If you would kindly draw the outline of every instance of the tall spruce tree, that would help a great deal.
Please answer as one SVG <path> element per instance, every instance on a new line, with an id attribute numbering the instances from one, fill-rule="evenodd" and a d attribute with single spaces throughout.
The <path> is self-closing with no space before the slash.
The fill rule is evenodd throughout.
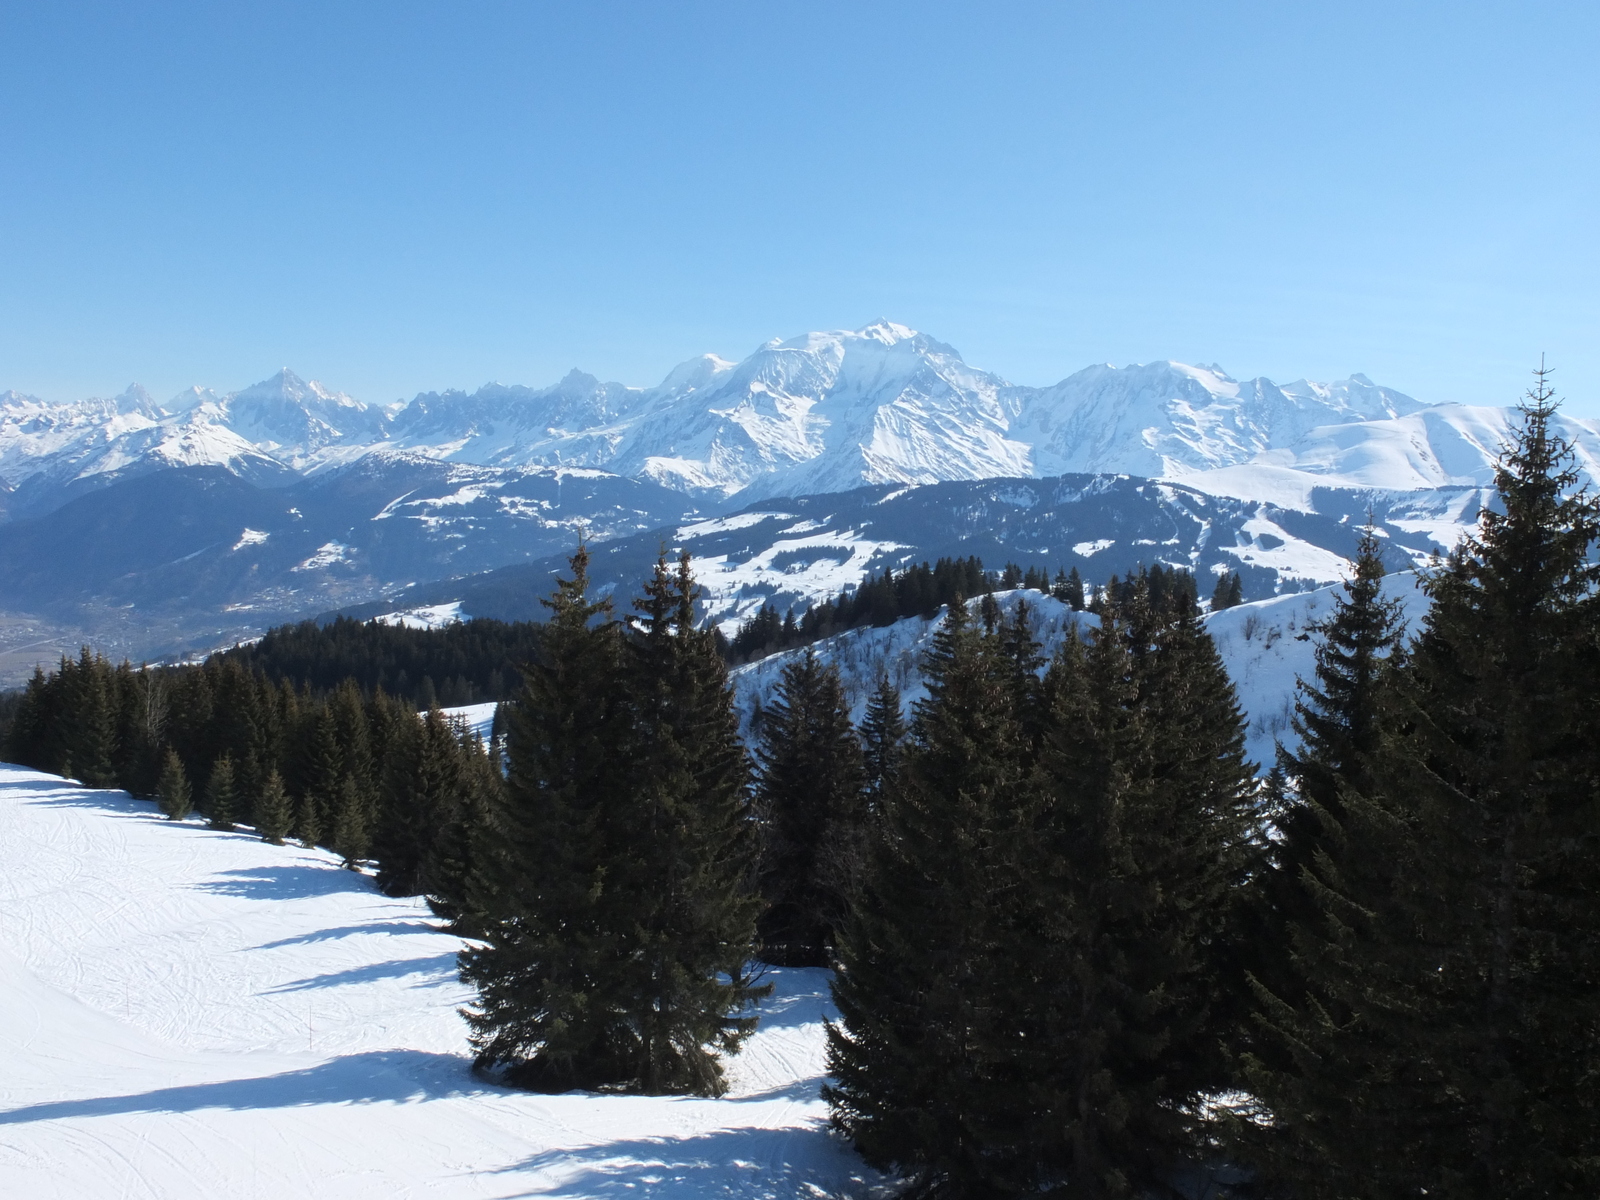
<path id="1" fill-rule="evenodd" d="M 433 868 L 439 843 L 458 822 L 463 790 L 461 751 L 451 720 L 435 705 L 419 720 L 414 714 L 405 714 L 402 732 L 396 736 L 386 778 L 387 795 L 383 822 L 373 843 L 378 864 L 377 881 L 380 889 L 391 896 L 433 894 L 437 889 Z"/>
<path id="2" fill-rule="evenodd" d="M 70 692 L 69 753 L 73 776 L 90 788 L 116 787 L 116 711 L 112 667 L 102 656 L 92 653 L 86 645 L 82 650 L 73 677 L 74 686 Z"/>
<path id="3" fill-rule="evenodd" d="M 1400 601 L 1383 597 L 1382 543 L 1370 524 L 1362 534 L 1352 572 L 1327 619 L 1309 624 L 1305 632 L 1316 638 L 1314 678 L 1298 682 L 1292 726 L 1295 742 L 1280 752 L 1268 790 L 1276 834 L 1270 841 L 1270 866 L 1260 876 L 1258 924 L 1251 967 L 1258 980 L 1282 997 L 1296 993 L 1290 956 L 1296 927 L 1319 920 L 1318 885 L 1311 873 L 1320 854 L 1343 838 L 1345 815 L 1341 792 L 1348 784 L 1363 792 L 1371 788 L 1369 765 L 1378 748 L 1383 724 L 1381 685 L 1397 661 L 1406 626 Z"/>
<path id="4" fill-rule="evenodd" d="M 303 741 L 300 748 L 300 771 L 303 789 L 303 799 L 317 831 L 316 841 L 331 834 L 335 820 L 340 791 L 346 771 L 338 733 L 338 723 L 330 704 L 322 702 L 304 714 L 302 721 Z"/>
<path id="5" fill-rule="evenodd" d="M 886 672 L 881 672 L 867 704 L 860 730 L 863 766 L 863 788 L 869 811 L 876 811 L 883 795 L 898 773 L 906 730 L 902 709 L 902 697 Z"/>
<path id="6" fill-rule="evenodd" d="M 539 658 L 524 671 L 524 687 L 508 716 L 507 781 L 487 822 L 478 871 L 484 945 L 462 954 L 462 977 L 479 991 L 469 1019 L 480 1065 L 505 1067 L 512 1082 L 553 1091 L 586 1086 L 715 1094 L 724 1087 L 714 1049 L 734 1050 L 754 1025 L 743 1011 L 759 993 L 745 973 L 759 904 L 749 892 L 754 847 L 745 789 L 746 769 L 722 662 L 709 635 L 693 628 L 693 581 L 685 560 L 676 576 L 661 562 L 645 591 L 643 629 L 626 641 L 607 604 L 587 599 L 587 550 L 580 546 L 554 596 Z"/>
<path id="7" fill-rule="evenodd" d="M 1078 568 L 1074 566 L 1067 578 L 1062 595 L 1058 597 L 1068 603 L 1074 611 L 1083 611 L 1086 605 L 1084 586 L 1082 578 Z"/>
<path id="8" fill-rule="evenodd" d="M 427 873 L 427 897 L 431 910 L 448 921 L 452 930 L 466 936 L 479 937 L 484 927 L 484 912 L 478 892 L 482 869 L 482 850 L 490 814 L 499 809 L 504 782 L 499 766 L 500 752 L 470 731 L 460 731 L 458 750 L 459 771 L 456 801 L 439 830 L 430 849 Z"/>
<path id="9" fill-rule="evenodd" d="M 767 906 L 759 925 L 762 959 L 779 966 L 826 966 L 836 929 L 847 907 L 864 831 L 863 763 L 837 666 L 822 664 L 810 648 L 784 669 L 762 722 L 758 751 L 757 803 L 763 834 L 760 874 L 762 894 Z"/>
<path id="10" fill-rule="evenodd" d="M 204 809 L 210 829 L 232 831 L 239 816 L 237 790 L 234 765 L 230 754 L 224 753 L 213 764 L 206 787 L 204 799 Z"/>
<path id="11" fill-rule="evenodd" d="M 165 753 L 164 762 L 157 789 L 158 805 L 169 820 L 184 820 L 192 809 L 192 792 L 181 759 L 170 747 Z"/>
<path id="12" fill-rule="evenodd" d="M 307 792 L 302 795 L 297 803 L 294 835 L 303 847 L 309 849 L 316 847 L 322 841 L 323 833 L 320 811 L 322 807 L 314 794 Z"/>
<path id="13" fill-rule="evenodd" d="M 511 1081 L 548 1090 L 615 1085 L 626 1081 L 625 1036 L 613 999 L 627 950 L 608 916 L 612 903 L 605 838 L 607 809 L 620 803 L 623 790 L 620 755 L 630 731 L 622 683 L 620 632 L 608 602 L 588 599 L 587 549 L 581 545 L 570 561 L 571 575 L 558 581 L 538 657 L 523 668 L 523 688 L 506 713 L 508 772 L 504 794 L 485 827 L 477 898 L 485 913 L 484 945 L 461 954 L 461 978 L 478 989 L 477 1005 L 469 1017 L 479 1065 L 504 1067 Z"/>
<path id="14" fill-rule="evenodd" d="M 258 797 L 255 815 L 256 829 L 262 840 L 274 845 L 283 845 L 293 825 L 293 807 L 284 787 L 280 774 L 274 769 L 267 774 Z"/>
<path id="15" fill-rule="evenodd" d="M 358 871 L 361 860 L 366 857 L 370 844 L 368 821 L 368 805 L 364 790 L 353 774 L 347 774 L 339 788 L 332 834 L 331 848 L 341 856 L 343 868 Z"/>
<path id="16" fill-rule="evenodd" d="M 1022 765 L 1024 732 L 1015 710 L 1012 668 L 996 634 L 972 628 L 963 605 L 953 603 L 924 664 L 929 696 L 918 704 L 898 781 L 886 791 L 862 892 L 841 936 L 834 994 L 842 1020 L 828 1029 L 830 1072 L 838 1082 L 825 1088 L 834 1123 L 873 1164 L 906 1174 L 915 1196 L 996 1196 L 1034 1192 L 1041 1184 L 1039 1148 L 1029 1143 L 1029 1115 L 1038 1103 L 1029 1082 L 1039 1063 L 1015 1014 L 1036 954 L 1019 902 L 1018 881 L 1032 869 L 1034 797 Z"/>
<path id="17" fill-rule="evenodd" d="M 1021 944 L 1033 946 L 1011 1015 L 1034 1059 L 1023 1084 L 1032 1103 L 1020 1115 L 1019 1143 L 1033 1148 L 1033 1187 L 1086 1197 L 1166 1194 L 1210 1154 L 1211 1132 L 1199 1118 L 1206 1096 L 1224 1088 L 1228 1074 L 1219 1047 L 1233 1017 L 1218 1000 L 1233 984 L 1233 899 L 1252 868 L 1251 807 L 1256 789 L 1243 753 L 1243 725 L 1228 678 L 1184 588 L 1168 588 L 1156 603 L 1142 575 L 1120 601 L 1108 602 L 1088 647 L 1068 638 L 1052 665 L 1044 690 L 1049 705 L 1035 785 L 1042 794 L 1033 824 L 1034 860 L 1015 890 Z"/>
<path id="18" fill-rule="evenodd" d="M 696 588 L 687 552 L 672 571 L 663 556 L 635 605 L 638 615 L 628 643 L 627 696 L 635 738 L 630 764 L 627 856 L 640 966 L 631 1019 L 637 1030 L 636 1069 L 643 1090 L 720 1094 L 725 1086 L 717 1051 L 735 1053 L 756 1026 L 750 1007 L 772 989 L 754 982 L 746 967 L 754 948 L 761 902 L 751 885 L 759 851 L 747 792 L 749 765 L 741 742 L 726 668 L 710 632 L 695 628 Z"/>
<path id="19" fill-rule="evenodd" d="M 1594 724 L 1597 679 L 1593 550 L 1600 523 L 1594 499 L 1578 488 L 1570 450 L 1552 427 L 1556 405 L 1542 372 L 1522 411 L 1522 427 L 1497 471 L 1498 506 L 1483 513 L 1481 536 L 1467 539 L 1426 583 L 1433 605 L 1387 700 L 1386 725 L 1363 789 L 1345 779 L 1341 836 L 1323 843 L 1308 874 L 1322 917 L 1297 931 L 1295 965 L 1306 998 L 1297 1004 L 1262 989 L 1262 1023 L 1284 1046 L 1290 1066 L 1252 1059 L 1248 1083 L 1277 1134 L 1260 1154 L 1264 1169 L 1312 1197 L 1443 1195 L 1474 1199 L 1597 1194 L 1600 1182 L 1600 874 Z"/>

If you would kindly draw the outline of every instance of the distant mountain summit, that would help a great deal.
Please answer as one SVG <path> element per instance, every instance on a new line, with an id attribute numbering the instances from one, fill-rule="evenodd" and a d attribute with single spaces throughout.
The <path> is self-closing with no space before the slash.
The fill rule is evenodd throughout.
<path id="1" fill-rule="evenodd" d="M 1120 368 L 1107 365 L 1086 368 L 1051 388 L 1034 391 L 1024 400 L 1012 432 L 1035 447 L 1034 469 L 1044 475 L 1072 471 L 1123 473 L 1156 477 L 1239 465 L 1266 451 L 1291 447 L 1318 427 L 1406 416 L 1427 407 L 1407 395 L 1375 385 L 1362 374 L 1326 385 L 1303 380 L 1280 386 L 1266 378 L 1237 382 L 1216 365 L 1201 367 L 1163 361 Z"/>
<path id="2" fill-rule="evenodd" d="M 13 513 L 110 478 L 176 465 L 216 465 L 253 480 L 312 475 L 374 453 L 492 468 L 573 467 L 599 470 L 667 487 L 710 503 L 840 491 L 860 486 L 1099 473 L 1178 479 L 1228 495 L 1286 497 L 1326 484 L 1396 489 L 1486 483 L 1510 410 L 1430 406 L 1358 374 L 1331 383 L 1235 380 L 1220 368 L 1163 361 L 1122 367 L 1093 365 L 1048 388 L 1020 386 L 966 363 L 953 347 L 902 325 L 881 319 L 857 330 L 815 332 L 765 343 L 738 364 L 706 354 L 680 364 L 652 389 L 607 382 L 575 369 L 550 387 L 486 384 L 475 391 L 424 392 L 406 404 L 371 405 L 283 370 L 267 380 L 224 396 L 196 387 L 159 406 L 136 384 L 118 397 L 55 405 L 15 393 L 0 394 L 0 479 L 18 491 Z M 1600 457 L 1600 424 L 1569 420 L 1561 424 L 1586 466 Z"/>

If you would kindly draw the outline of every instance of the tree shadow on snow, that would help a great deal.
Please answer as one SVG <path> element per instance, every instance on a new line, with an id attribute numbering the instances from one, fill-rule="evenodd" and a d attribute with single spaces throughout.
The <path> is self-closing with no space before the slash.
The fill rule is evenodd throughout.
<path id="1" fill-rule="evenodd" d="M 420 987 L 438 986 L 455 983 L 457 971 L 457 954 L 452 951 L 437 955 L 375 963 L 292 981 L 270 989 L 269 994 L 294 992 L 370 982 L 388 978 L 401 978 L 416 975 L 427 977 L 413 986 Z"/>
<path id="2" fill-rule="evenodd" d="M 72 781 L 53 776 L 31 773 L 25 777 L 0 779 L 0 796 L 9 799 L 15 796 L 18 801 L 71 807 L 90 808 L 128 817 L 162 816 L 152 802 L 137 800 L 120 790 L 85 788 Z"/>
<path id="3" fill-rule="evenodd" d="M 609 1142 L 579 1149 L 553 1149 L 500 1169 L 497 1174 L 535 1172 L 542 1177 L 532 1190 L 508 1193 L 503 1200 L 524 1196 L 651 1197 L 661 1200 L 700 1200 L 707 1197 L 771 1198 L 812 1197 L 862 1197 L 876 1195 L 884 1180 L 860 1161 L 842 1140 L 828 1133 L 821 1120 L 798 1126 L 730 1128 L 678 1138 L 645 1138 Z"/>
<path id="4" fill-rule="evenodd" d="M 373 934 L 389 935 L 418 934 L 436 934 L 445 932 L 438 927 L 422 920 L 408 921 L 376 922 L 315 930 L 304 934 L 283 938 L 260 945 L 255 949 L 272 949 L 319 942 L 350 936 Z"/>
<path id="5" fill-rule="evenodd" d="M 417 1051 L 377 1051 L 343 1056 L 305 1069 L 256 1078 L 234 1079 L 160 1089 L 129 1095 L 46 1102 L 0 1112 L 0 1126 L 52 1120 L 154 1112 L 182 1113 L 210 1109 L 270 1109 L 322 1104 L 407 1103 L 473 1094 L 503 1094 L 503 1090 L 475 1079 L 465 1056 Z"/>
<path id="6" fill-rule="evenodd" d="M 268 866 L 234 869 L 221 872 L 211 880 L 194 885 L 196 889 L 226 896 L 268 901 L 309 898 L 348 892 L 372 893 L 374 888 L 369 877 L 330 864 L 324 865 L 276 864 Z"/>

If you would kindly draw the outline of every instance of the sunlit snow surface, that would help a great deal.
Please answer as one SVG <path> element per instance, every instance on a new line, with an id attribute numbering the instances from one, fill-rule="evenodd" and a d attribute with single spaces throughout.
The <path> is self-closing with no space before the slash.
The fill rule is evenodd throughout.
<path id="1" fill-rule="evenodd" d="M 378 623 L 414 629 L 434 630 L 444 628 L 452 624 L 469 619 L 463 611 L 463 603 L 458 601 L 450 603 L 420 607 L 383 614 L 372 619 Z"/>
<path id="2" fill-rule="evenodd" d="M 491 734 L 495 713 L 498 706 L 496 701 L 443 709 L 444 714 L 463 727 L 475 733 L 487 742 Z"/>
<path id="3" fill-rule="evenodd" d="M 0 770 L 0 1195 L 31 1198 L 513 1197 L 791 1197 L 867 1193 L 874 1183 L 851 1153 L 824 1129 L 822 1021 L 828 1010 L 824 972 L 773 971 L 779 994 L 763 1006 L 763 1028 L 730 1065 L 731 1093 L 725 1100 L 526 1094 L 493 1087 L 471 1075 L 459 1007 L 470 997 L 454 976 L 459 939 L 441 933 L 420 901 L 384 898 L 367 877 L 340 870 L 332 855 L 158 819 L 153 805 L 14 767 Z"/>

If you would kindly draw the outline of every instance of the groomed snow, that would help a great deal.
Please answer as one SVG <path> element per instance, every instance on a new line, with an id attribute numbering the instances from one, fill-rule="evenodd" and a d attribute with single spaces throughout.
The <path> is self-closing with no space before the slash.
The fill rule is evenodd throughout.
<path id="1" fill-rule="evenodd" d="M 0 769 L 0 1195 L 30 1198 L 360 1198 L 553 1196 L 782 1197 L 863 1194 L 877 1182 L 824 1126 L 822 1021 L 827 1012 L 825 972 L 773 971 L 778 994 L 763 1006 L 763 1028 L 730 1064 L 731 1093 L 723 1100 L 519 1093 L 491 1086 L 471 1075 L 459 1007 L 470 997 L 454 976 L 459 939 L 439 932 L 420 901 L 382 897 L 368 877 L 341 870 L 332 855 L 159 819 L 151 804 L 15 767 Z"/>

